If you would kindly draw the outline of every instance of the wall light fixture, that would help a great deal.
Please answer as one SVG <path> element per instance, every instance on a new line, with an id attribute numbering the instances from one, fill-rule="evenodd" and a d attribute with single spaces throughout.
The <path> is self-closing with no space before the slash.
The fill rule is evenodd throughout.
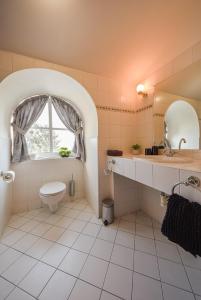
<path id="1" fill-rule="evenodd" d="M 137 94 L 142 96 L 143 97 L 147 97 L 148 95 L 148 93 L 146 92 L 144 84 L 141 84 L 141 83 L 137 85 L 136 88 Z"/>

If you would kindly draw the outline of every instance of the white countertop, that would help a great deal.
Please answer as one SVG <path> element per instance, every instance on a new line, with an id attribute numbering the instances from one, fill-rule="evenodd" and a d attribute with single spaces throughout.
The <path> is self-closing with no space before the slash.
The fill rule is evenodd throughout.
<path id="1" fill-rule="evenodd" d="M 155 164 L 162 166 L 184 170 L 187 170 L 197 172 L 201 172 L 201 160 L 199 159 L 194 159 L 188 156 L 180 156 L 176 155 L 172 157 L 168 157 L 163 155 L 136 155 L 126 154 L 122 156 L 113 157 L 114 159 L 117 158 L 123 158 L 132 159 L 136 161 L 143 161 L 148 163 Z"/>

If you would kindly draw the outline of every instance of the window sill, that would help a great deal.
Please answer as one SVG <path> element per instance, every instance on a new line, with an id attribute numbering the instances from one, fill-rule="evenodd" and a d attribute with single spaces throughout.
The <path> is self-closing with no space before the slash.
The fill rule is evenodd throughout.
<path id="1" fill-rule="evenodd" d="M 47 153 L 48 154 L 36 155 L 31 155 L 31 161 L 49 160 L 66 159 L 76 159 L 75 156 L 63 157 L 62 158 L 59 154 L 55 153 L 51 154 Z"/>

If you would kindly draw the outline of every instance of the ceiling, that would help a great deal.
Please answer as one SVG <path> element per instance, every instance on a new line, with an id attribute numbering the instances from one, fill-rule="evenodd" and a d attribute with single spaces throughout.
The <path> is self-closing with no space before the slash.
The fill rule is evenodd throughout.
<path id="1" fill-rule="evenodd" d="M 201 39 L 201 0 L 80 0 L 0 0 L 0 48 L 31 56 L 96 74 L 133 82 L 138 81 L 168 62 Z"/>
<path id="2" fill-rule="evenodd" d="M 167 92 L 171 94 L 178 95 L 189 98 L 199 100 L 201 100 L 201 61 L 199 61 L 179 72 L 167 79 L 158 84 L 157 84 L 156 88 L 163 91 Z"/>

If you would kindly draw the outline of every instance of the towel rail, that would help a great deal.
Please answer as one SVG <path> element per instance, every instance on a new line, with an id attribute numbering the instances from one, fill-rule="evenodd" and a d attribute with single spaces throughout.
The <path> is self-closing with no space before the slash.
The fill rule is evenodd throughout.
<path id="1" fill-rule="evenodd" d="M 176 187 L 180 185 L 190 186 L 196 188 L 198 188 L 200 185 L 200 180 L 199 178 L 194 176 L 189 176 L 191 177 L 188 177 L 186 181 L 182 181 L 175 184 L 172 189 L 172 194 L 174 194 L 175 190 Z"/>

